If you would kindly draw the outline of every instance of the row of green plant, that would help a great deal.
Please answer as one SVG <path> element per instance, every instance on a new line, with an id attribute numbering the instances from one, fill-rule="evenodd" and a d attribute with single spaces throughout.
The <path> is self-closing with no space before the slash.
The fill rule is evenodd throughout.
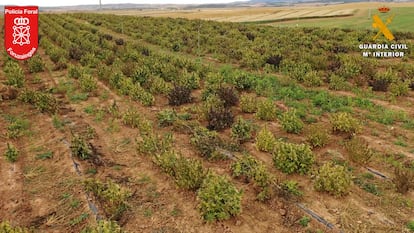
<path id="1" fill-rule="evenodd" d="M 148 48 L 136 43 L 132 44 L 126 44 L 125 48 L 118 48 L 115 52 L 107 48 L 105 55 L 113 58 L 111 64 L 111 68 L 107 67 L 103 67 L 97 71 L 97 76 L 124 95 L 129 95 L 133 98 L 140 101 L 145 105 L 151 105 L 155 102 L 152 94 L 162 93 L 171 96 L 171 104 L 176 104 L 172 98 L 174 98 L 174 91 L 169 81 L 174 80 L 174 83 L 183 87 L 195 88 L 199 86 L 198 81 L 200 72 L 194 73 L 194 70 L 201 70 L 195 67 L 195 63 L 185 59 L 173 59 L 164 55 L 152 52 Z M 69 67 L 69 75 L 73 77 L 82 77 L 83 75 L 78 67 Z M 95 68 L 87 64 L 82 64 L 82 59 L 85 55 L 80 55 L 80 64 L 86 67 Z M 148 55 L 144 56 L 135 52 L 137 50 L 142 50 L 142 53 Z M 76 32 L 82 32 L 87 34 L 94 32 L 83 31 L 78 29 Z M 96 43 L 96 39 L 91 39 L 90 43 Z M 99 57 L 98 51 L 92 53 Z M 56 16 L 58 23 L 62 19 Z M 176 64 L 170 64 L 172 60 Z M 76 41 L 74 37 L 72 44 Z M 100 53 L 106 49 L 99 50 Z M 91 89 L 86 86 L 84 89 Z M 89 77 L 89 74 L 84 76 Z M 188 100 L 183 102 L 189 102 Z M 92 83 L 88 82 L 86 84 Z"/>
<path id="2" fill-rule="evenodd" d="M 307 107 L 315 113 L 314 107 L 322 109 L 324 111 L 350 111 L 353 106 L 369 110 L 372 113 L 367 113 L 369 118 L 385 124 L 390 124 L 397 120 L 405 122 L 409 122 L 410 120 L 407 115 L 389 110 L 374 104 L 368 100 L 357 97 L 352 98 L 348 97 L 347 98 L 334 96 L 322 91 L 305 91 L 295 84 L 289 84 L 285 86 L 273 77 L 254 78 L 254 76 L 245 72 L 234 71 L 230 67 L 220 71 L 220 77 L 221 79 L 231 83 L 239 88 L 255 89 L 260 93 L 270 97 L 275 97 L 279 96 L 283 98 L 303 99 L 310 98 L 313 106 Z M 266 102 L 264 102 L 260 112 L 256 114 L 263 119 L 271 119 L 275 118 L 275 114 L 271 111 L 266 117 L 265 113 L 267 113 L 265 106 Z M 155 53 L 148 49 L 142 48 L 143 54 L 146 50 L 150 55 L 151 58 Z M 302 116 L 307 115 L 298 110 L 297 115 Z M 160 70 L 153 67 L 148 69 L 142 68 L 144 70 Z M 299 131 L 299 129 L 286 129 L 290 131 Z M 229 114 L 222 111 L 220 113 L 225 116 Z M 125 68 L 131 65 L 127 62 L 124 66 Z M 123 70 L 125 74 L 132 73 L 126 71 L 130 69 Z M 179 79 L 180 75 L 174 75 L 175 79 Z M 179 103 L 180 101 L 171 101 L 171 104 L 175 102 Z M 241 101 L 242 108 L 245 109 L 242 103 L 246 101 Z M 218 75 L 207 75 L 207 77 L 213 76 L 213 77 Z M 72 17 L 64 17 L 65 20 Z M 196 72 L 200 69 L 200 65 L 196 70 Z M 181 101 L 185 103 L 190 102 L 191 101 Z M 123 92 L 128 93 L 128 89 Z M 123 56 L 126 57 L 131 58 L 131 56 Z M 249 111 L 255 111 L 254 108 Z M 290 127 L 285 124 L 286 128 Z M 209 78 L 205 81 L 209 82 Z M 147 58 L 141 60 L 148 60 Z M 151 64 L 155 64 L 153 61 Z"/>
<path id="3" fill-rule="evenodd" d="M 3 71 L 7 79 L 6 84 L 12 86 L 20 88 L 24 86 L 25 80 L 25 75 L 24 70 L 20 67 L 19 63 L 13 60 L 6 60 L 3 66 Z"/>
<path id="4" fill-rule="evenodd" d="M 46 92 L 27 89 L 23 89 L 19 94 L 18 98 L 20 101 L 34 105 L 40 112 L 45 112 L 53 114 L 57 112 L 59 107 L 58 104 L 58 100 L 50 93 Z"/>
<path id="5" fill-rule="evenodd" d="M 92 193 L 99 202 L 106 217 L 110 220 L 120 220 L 123 214 L 128 208 L 128 200 L 132 195 L 131 191 L 127 189 L 122 187 L 116 183 L 111 180 L 104 182 L 94 179 L 88 179 L 83 182 L 84 187 L 86 191 Z"/>
<path id="6" fill-rule="evenodd" d="M 255 113 L 259 119 L 268 120 L 275 120 L 278 116 L 283 128 L 288 132 L 299 133 L 305 128 L 302 120 L 308 111 L 314 114 L 322 114 L 314 109 L 318 109 L 324 112 L 339 112 L 331 115 L 331 123 L 333 132 L 346 134 L 349 139 L 360 133 L 361 125 L 350 113 L 354 107 L 366 110 L 366 117 L 384 124 L 391 124 L 397 121 L 406 122 L 410 120 L 407 114 L 390 110 L 375 104 L 367 99 L 358 97 L 349 97 L 333 95 L 326 91 L 306 90 L 295 84 L 272 77 L 256 77 L 252 74 L 245 72 L 227 70 L 203 73 L 199 70 L 194 71 L 205 75 L 194 76 L 205 78 L 205 88 L 203 92 L 203 98 L 207 106 L 203 111 L 211 129 L 220 129 L 232 126 L 232 136 L 239 141 L 248 140 L 250 128 L 246 123 L 239 119 L 233 124 L 230 107 L 238 102 L 238 94 L 233 87 L 239 91 L 245 91 L 254 90 L 260 95 L 284 101 L 287 105 L 305 103 L 308 108 L 304 113 L 299 109 L 291 108 L 287 111 L 280 113 L 272 100 L 257 101 L 257 96 L 249 94 L 242 94 L 239 101 L 241 109 L 246 112 Z M 154 55 L 153 50 L 138 49 L 142 54 L 129 53 L 121 55 L 119 51 L 126 52 L 121 48 L 114 51 L 115 56 L 120 58 L 119 69 L 122 74 L 133 79 L 151 93 L 159 93 L 168 94 L 170 105 L 179 105 L 191 102 L 191 89 L 199 87 L 198 82 L 184 82 L 180 85 L 168 85 L 171 81 L 178 84 L 182 73 L 172 69 L 171 65 L 147 66 L 147 62 L 155 60 L 145 58 Z M 310 148 L 305 145 L 299 145 L 276 141 L 273 136 L 255 144 L 257 148 L 273 153 L 275 166 L 285 172 L 308 173 L 314 158 L 309 154 Z M 324 190 L 335 195 L 346 194 L 350 184 L 348 176 L 335 187 L 336 183 L 331 181 L 343 173 L 342 166 L 329 164 L 319 170 L 315 187 L 319 190 Z M 200 128 L 195 131 L 192 138 L 192 142 L 200 153 L 207 158 L 213 158 L 219 156 L 218 148 L 222 145 L 216 132 Z M 292 78 L 309 86 L 319 85 L 318 73 L 311 69 L 304 73 L 302 68 L 307 68 L 306 63 L 303 67 L 294 65 L 284 60 L 282 66 Z M 339 78 L 355 78 L 361 73 L 348 56 L 338 57 L 341 64 L 351 64 L 346 66 L 340 65 L 334 72 L 338 77 L 332 76 L 331 80 L 339 80 L 339 84 L 332 83 L 332 88 L 338 88 L 344 80 Z M 366 163 L 373 154 L 371 150 L 360 150 L 365 144 L 352 139 L 344 144 L 352 161 L 359 163 Z M 327 133 L 315 126 L 307 132 L 309 143 L 314 147 L 322 146 L 326 144 L 329 138 Z M 158 137 L 150 134 L 144 136 L 145 144 L 142 148 L 149 148 L 153 145 L 159 147 Z M 372 77 L 381 77 L 396 76 L 388 70 L 383 74 L 379 72 Z M 129 86 L 131 83 L 120 84 L 115 77 L 110 83 L 114 86 L 122 85 Z M 132 62 L 145 65 L 142 69 L 132 66 Z M 124 94 L 130 93 L 130 89 L 125 88 Z M 192 80 L 198 80 L 193 76 L 187 76 Z M 103 71 L 100 76 L 105 77 Z M 224 84 L 231 84 L 230 88 Z M 258 138 L 263 135 L 259 132 Z M 331 176 L 325 175 L 332 172 Z"/>
<path id="7" fill-rule="evenodd" d="M 187 158 L 179 154 L 172 149 L 172 139 L 171 134 L 163 135 L 157 135 L 153 132 L 141 133 L 141 140 L 137 140 L 138 151 L 151 157 L 155 164 L 159 166 L 163 171 L 174 179 L 178 187 L 197 192 L 197 198 L 199 201 L 199 208 L 205 221 L 209 222 L 219 220 L 224 220 L 237 215 L 241 212 L 241 204 L 242 192 L 235 187 L 226 177 L 216 174 L 203 168 L 202 163 L 196 159 Z"/>
<path id="8" fill-rule="evenodd" d="M 248 154 L 244 154 L 242 158 L 240 158 L 235 162 L 231 165 L 232 175 L 239 179 L 243 179 L 248 182 L 253 181 L 254 183 L 260 190 L 257 196 L 257 200 L 263 201 L 271 198 L 274 194 L 274 189 L 276 182 L 275 178 L 271 175 L 264 164 L 260 161 L 256 159 L 252 156 Z"/>
<path id="9" fill-rule="evenodd" d="M 32 232 L 28 229 L 23 227 L 16 226 L 13 226 L 7 221 L 2 220 L 0 223 L 0 232 L 7 233 L 27 233 Z"/>
<path id="10" fill-rule="evenodd" d="M 258 132 L 256 139 L 256 146 L 258 150 L 272 153 L 273 163 L 276 168 L 287 174 L 297 173 L 302 174 L 307 174 L 311 172 L 315 172 L 315 177 L 314 186 L 317 191 L 325 191 L 334 195 L 342 195 L 347 194 L 352 183 L 352 177 L 346 168 L 340 165 L 335 165 L 331 163 L 327 163 L 320 167 L 316 172 L 312 170 L 315 160 L 315 156 L 308 144 L 299 144 L 280 141 L 276 139 L 271 131 L 264 127 Z M 292 184 L 286 184 L 288 190 L 293 190 Z"/>
<path id="11" fill-rule="evenodd" d="M 310 29 L 292 28 L 278 28 L 209 21 L 178 19 L 168 20 L 160 18 L 145 18 L 120 16 L 102 17 L 101 15 L 85 14 L 68 15 L 91 22 L 100 22 L 99 26 L 108 28 L 115 31 L 175 52 L 180 52 L 190 54 L 194 56 L 214 56 L 222 62 L 227 63 L 231 62 L 238 63 L 243 67 L 256 70 L 262 68 L 271 72 L 280 71 L 307 86 L 318 86 L 325 82 L 335 89 L 345 89 L 354 83 L 359 86 L 368 84 L 378 91 L 389 89 L 393 96 L 404 95 L 413 81 L 409 75 L 414 69 L 412 64 L 400 65 L 394 65 L 372 59 L 363 58 L 354 52 L 359 52 L 351 41 L 369 40 L 366 32 L 360 31 L 344 32 L 337 29 L 315 28 Z M 400 78 L 397 80 L 391 80 L 383 77 L 388 75 L 379 66 L 386 67 Z M 411 44 L 411 40 L 404 40 L 404 43 Z M 276 42 L 273 35 L 279 35 Z M 412 49 L 408 56 L 412 57 Z M 122 26 L 118 23 L 122 19 Z M 270 45 L 278 43 L 276 47 Z M 157 27 L 155 33 L 153 27 Z M 192 33 L 196 30 L 200 33 Z"/>
<path id="12" fill-rule="evenodd" d="M 125 233 L 117 223 L 118 222 L 113 221 L 101 220 L 99 221 L 98 221 L 96 225 L 88 226 L 80 232 L 83 233 Z"/>

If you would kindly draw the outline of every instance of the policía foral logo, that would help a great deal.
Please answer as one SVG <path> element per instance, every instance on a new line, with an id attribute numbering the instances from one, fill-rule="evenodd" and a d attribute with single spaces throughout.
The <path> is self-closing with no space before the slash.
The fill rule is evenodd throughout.
<path id="1" fill-rule="evenodd" d="M 4 9 L 5 35 L 4 42 L 5 48 L 8 54 L 13 58 L 20 60 L 24 60 L 29 58 L 33 56 L 36 51 L 38 47 L 38 6 L 5 6 Z"/>

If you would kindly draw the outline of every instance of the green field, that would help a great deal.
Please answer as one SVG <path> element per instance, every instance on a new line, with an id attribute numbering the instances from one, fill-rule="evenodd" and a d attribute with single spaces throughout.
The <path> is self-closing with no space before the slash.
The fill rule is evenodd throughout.
<path id="1" fill-rule="evenodd" d="M 368 9 L 358 10 L 353 16 L 345 17 L 332 18 L 314 19 L 301 19 L 282 22 L 276 22 L 269 25 L 276 26 L 282 26 L 319 27 L 328 27 L 332 28 L 336 27 L 343 28 L 366 29 L 372 29 L 372 14 L 379 14 L 384 23 L 388 17 L 394 14 L 395 16 L 392 22 L 388 27 L 390 30 L 401 31 L 414 31 L 414 13 L 414 7 L 401 7 L 399 8 L 392 8 L 390 12 L 386 13 L 379 13 L 376 8 L 371 9 L 371 15 Z"/>

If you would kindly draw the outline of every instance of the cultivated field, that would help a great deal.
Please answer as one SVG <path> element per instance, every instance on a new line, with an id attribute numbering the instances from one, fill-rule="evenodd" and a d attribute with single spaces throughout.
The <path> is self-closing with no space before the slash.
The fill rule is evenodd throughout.
<path id="1" fill-rule="evenodd" d="M 123 15 L 182 18 L 193 19 L 201 19 L 228 22 L 245 22 L 267 24 L 274 26 L 286 26 L 315 27 L 313 26 L 348 28 L 371 29 L 372 19 L 369 15 L 378 14 L 384 18 L 389 16 L 395 14 L 394 22 L 390 25 L 394 30 L 405 31 L 414 31 L 413 21 L 414 17 L 412 13 L 414 10 L 414 2 L 400 3 L 394 3 L 372 2 L 370 3 L 352 3 L 328 5 L 320 5 L 302 4 L 286 7 L 252 7 L 204 9 L 200 9 L 182 10 L 178 9 L 174 10 L 169 9 L 163 10 L 129 10 L 111 11 L 105 12 Z M 386 14 L 380 14 L 377 9 L 385 5 L 392 10 Z"/>
<path id="2" fill-rule="evenodd" d="M 35 57 L 23 62 L 12 61 L 3 51 L 0 63 L 0 232 L 229 232 L 240 233 L 263 232 L 385 232 L 406 233 L 414 231 L 414 33 L 397 33 L 398 43 L 407 44 L 404 58 L 377 59 L 362 56 L 358 44 L 371 42 L 375 32 L 363 30 L 318 28 L 284 28 L 241 23 L 87 13 L 83 14 L 40 14 L 40 47 Z M 386 42 L 381 36 L 377 43 Z"/>
<path id="3" fill-rule="evenodd" d="M 370 10 L 368 9 L 363 9 L 357 10 L 355 14 L 351 17 L 338 17 L 334 20 L 328 18 L 322 19 L 301 19 L 279 22 L 268 23 L 269 25 L 282 27 L 286 26 L 295 27 L 299 26 L 302 27 L 321 27 L 336 28 L 334 27 L 343 28 L 366 29 L 372 29 L 372 15 L 375 14 L 379 15 L 382 19 L 384 21 L 393 14 L 394 16 L 393 20 L 389 27 L 392 31 L 414 31 L 414 27 L 412 23 L 414 20 L 414 15 L 411 13 L 414 12 L 414 7 L 407 6 L 405 7 L 398 7 L 400 6 L 390 7 L 391 11 L 385 14 L 381 14 L 374 8 Z"/>

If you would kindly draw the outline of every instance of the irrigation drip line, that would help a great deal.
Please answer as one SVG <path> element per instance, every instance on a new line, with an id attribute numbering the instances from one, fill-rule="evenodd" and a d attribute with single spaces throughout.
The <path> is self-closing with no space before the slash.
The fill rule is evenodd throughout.
<path id="1" fill-rule="evenodd" d="M 368 167 L 366 167 L 367 170 L 372 173 L 384 179 L 388 179 L 390 178 L 385 175 L 381 173 L 380 172 Z"/>
<path id="2" fill-rule="evenodd" d="M 305 212 L 315 219 L 319 222 L 323 224 L 330 229 L 334 229 L 334 224 L 331 223 L 326 220 L 322 217 L 317 214 L 311 210 L 307 208 L 302 204 L 300 203 L 296 203 L 296 207 L 297 206 Z M 341 230 L 338 230 L 342 233 L 345 233 Z"/>
<path id="3" fill-rule="evenodd" d="M 90 200 L 92 199 L 89 194 L 85 192 L 85 194 L 89 209 L 94 214 L 96 221 L 102 220 L 103 218 L 103 217 L 99 215 L 97 206 Z M 69 142 L 64 138 L 60 140 L 69 148 L 70 157 L 71 159 L 76 172 L 79 176 L 82 176 L 82 173 L 80 169 L 80 164 L 75 161 L 72 151 L 70 150 L 71 146 Z"/>

